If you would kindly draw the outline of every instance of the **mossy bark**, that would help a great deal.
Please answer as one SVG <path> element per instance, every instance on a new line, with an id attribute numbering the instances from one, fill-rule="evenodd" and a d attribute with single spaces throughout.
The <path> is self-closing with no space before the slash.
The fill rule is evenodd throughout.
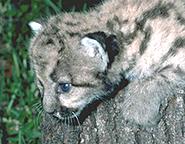
<path id="1" fill-rule="evenodd" d="M 96 110 L 91 113 L 85 120 L 81 126 L 82 127 L 65 126 L 64 124 L 58 123 L 48 115 L 44 116 L 42 124 L 42 133 L 43 131 L 42 142 L 44 144 L 185 144 L 185 95 L 179 91 L 179 94 L 165 101 L 165 102 L 160 109 L 160 113 L 163 115 L 160 121 L 156 126 L 150 127 L 144 127 L 135 125 L 125 121 L 120 109 L 118 109 L 117 105 L 122 98 L 119 94 L 114 98 L 107 102 L 102 103 L 98 106 Z"/>

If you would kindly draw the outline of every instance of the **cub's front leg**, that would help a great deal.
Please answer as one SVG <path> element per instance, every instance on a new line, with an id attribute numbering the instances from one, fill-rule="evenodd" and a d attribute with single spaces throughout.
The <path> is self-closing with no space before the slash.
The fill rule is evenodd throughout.
<path id="1" fill-rule="evenodd" d="M 172 89 L 172 85 L 170 84 L 161 77 L 156 77 L 158 78 L 153 78 L 145 80 L 137 80 L 133 81 L 127 86 L 123 92 L 124 97 L 124 101 L 119 103 L 120 108 L 122 111 L 125 118 L 125 119 L 140 125 L 147 126 L 154 125 L 158 122 L 160 117 L 159 113 L 159 109 L 161 104 L 165 97 L 168 97 L 173 95 Z"/>

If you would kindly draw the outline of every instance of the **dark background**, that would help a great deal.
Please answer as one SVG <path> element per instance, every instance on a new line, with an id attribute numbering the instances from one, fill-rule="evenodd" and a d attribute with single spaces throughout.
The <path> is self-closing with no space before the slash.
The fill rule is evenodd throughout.
<path id="1" fill-rule="evenodd" d="M 89 8 L 94 6 L 98 4 L 102 0 L 39 0 L 1 0 L 0 3 L 0 144 L 35 144 L 40 143 L 39 139 L 41 135 L 39 127 L 40 116 L 42 113 L 42 109 L 40 103 L 39 95 L 36 87 L 34 83 L 34 75 L 32 70 L 30 70 L 29 60 L 28 53 L 29 41 L 33 34 L 27 24 L 31 21 L 49 17 L 55 14 L 60 13 L 63 11 L 67 12 L 74 11 L 79 11 L 83 12 L 88 11 Z"/>

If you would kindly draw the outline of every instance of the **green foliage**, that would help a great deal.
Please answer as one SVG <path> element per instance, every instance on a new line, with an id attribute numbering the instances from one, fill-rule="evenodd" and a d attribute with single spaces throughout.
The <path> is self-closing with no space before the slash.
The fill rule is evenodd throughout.
<path id="1" fill-rule="evenodd" d="M 40 132 L 39 125 L 41 110 L 40 100 L 38 94 L 36 86 L 34 82 L 34 72 L 30 69 L 28 52 L 29 42 L 30 37 L 31 38 L 32 34 L 28 25 L 30 21 L 39 19 L 40 18 L 46 18 L 54 14 L 59 13 L 62 11 L 68 11 L 75 10 L 75 3 L 78 3 L 77 9 L 84 11 L 90 6 L 82 1 L 80 6 L 78 0 L 74 1 L 75 0 L 42 0 L 44 1 L 30 0 L 25 1 L 19 0 L 1 0 L 0 3 L 0 144 L 36 144 L 40 143 L 41 134 Z M 37 110 L 37 111 L 33 108 L 34 106 Z"/>
<path id="2" fill-rule="evenodd" d="M 39 101 L 38 95 L 34 81 L 34 75 L 30 68 L 29 62 L 28 53 L 29 38 L 31 37 L 31 33 L 29 28 L 27 24 L 30 21 L 38 18 L 42 16 L 47 17 L 43 14 L 47 13 L 47 16 L 60 11 L 60 8 L 56 7 L 50 0 L 46 0 L 45 3 L 37 1 L 26 1 L 26 3 L 20 2 L 14 3 L 9 0 L 7 1 L 1 1 L 0 4 L 0 109 L 2 112 L 0 116 L 1 121 L 0 125 L 0 138 L 1 136 L 0 144 L 3 144 L 7 142 L 11 144 L 35 144 L 39 143 L 41 135 L 39 128 L 39 125 L 37 121 L 38 117 L 33 109 L 33 105 Z M 50 9 L 53 8 L 53 10 Z"/>
<path id="3" fill-rule="evenodd" d="M 17 5 L 9 0 L 10 1 L 1 1 L 0 4 L 0 42 L 0 109 L 2 112 L 0 116 L 1 122 L 0 124 L 2 129 L 0 134 L 1 138 L 0 143 L 4 144 L 7 142 L 11 144 L 33 144 L 40 143 L 38 139 L 42 136 L 39 130 L 39 125 L 35 122 L 37 117 L 38 116 L 34 116 L 33 104 L 39 101 L 38 95 L 36 89 L 33 78 L 34 76 L 33 72 L 30 69 L 28 58 L 28 48 L 30 33 L 27 23 L 31 20 L 38 17 L 38 13 L 40 13 L 40 9 L 37 8 L 38 3 L 34 3 L 31 10 L 29 4 L 23 4 Z"/>

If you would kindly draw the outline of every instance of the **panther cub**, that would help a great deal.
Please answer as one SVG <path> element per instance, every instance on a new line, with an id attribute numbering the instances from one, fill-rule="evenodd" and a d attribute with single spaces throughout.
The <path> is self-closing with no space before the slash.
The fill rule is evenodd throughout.
<path id="1" fill-rule="evenodd" d="M 119 86 L 124 78 L 128 80 L 129 84 L 121 91 L 124 100 L 119 103 L 126 120 L 145 126 L 154 124 L 158 121 L 160 106 L 165 98 L 169 98 L 185 87 L 185 14 L 184 1 L 178 0 L 108 0 L 105 3 L 92 10 L 85 14 L 81 13 L 66 13 L 62 15 L 58 15 L 50 18 L 47 23 L 41 24 L 32 21 L 30 25 L 36 34 L 33 38 L 30 45 L 30 54 L 31 62 L 36 74 L 36 80 L 43 97 L 43 106 L 45 111 L 62 120 L 66 118 L 77 118 L 86 106 L 96 100 L 100 100 L 114 91 L 115 86 Z"/>

